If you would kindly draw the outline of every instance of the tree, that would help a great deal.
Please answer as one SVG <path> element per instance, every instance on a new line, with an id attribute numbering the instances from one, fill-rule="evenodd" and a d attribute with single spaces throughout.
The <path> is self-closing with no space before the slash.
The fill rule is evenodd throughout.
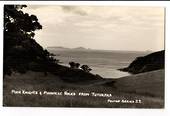
<path id="1" fill-rule="evenodd" d="M 80 66 L 80 64 L 78 63 L 76 63 L 75 66 L 78 70 Z"/>
<path id="2" fill-rule="evenodd" d="M 22 9 L 28 6 L 24 5 L 5 5 L 4 8 L 4 74 L 10 74 L 14 71 L 23 73 L 30 69 L 30 64 L 36 64 L 41 65 L 39 69 L 40 70 L 48 71 L 47 70 L 46 66 L 56 61 L 47 50 L 44 50 L 34 39 L 35 31 L 38 30 L 42 29 L 42 25 L 38 22 L 38 18 L 34 15 L 30 15 L 27 13 L 23 13 Z"/>
<path id="3" fill-rule="evenodd" d="M 75 68 L 76 63 L 74 62 L 69 62 L 70 68 Z"/>
<path id="4" fill-rule="evenodd" d="M 92 69 L 87 65 L 83 65 L 82 64 L 81 69 L 86 72 L 90 72 Z"/>
<path id="5" fill-rule="evenodd" d="M 78 69 L 80 65 L 79 63 L 71 62 L 69 62 L 70 68 Z"/>

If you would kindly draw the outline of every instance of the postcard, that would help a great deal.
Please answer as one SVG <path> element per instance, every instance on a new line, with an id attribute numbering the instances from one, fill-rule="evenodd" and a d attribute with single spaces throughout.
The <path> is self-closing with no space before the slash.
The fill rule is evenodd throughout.
<path id="1" fill-rule="evenodd" d="M 55 107 L 108 108 L 164 108 L 165 100 L 164 101 L 165 61 L 165 49 L 164 45 L 165 35 L 165 8 L 157 6 L 110 6 L 78 5 L 33 5 L 25 4 L 21 5 L 13 4 L 5 4 L 3 14 L 4 49 L 3 72 L 3 107 Z"/>

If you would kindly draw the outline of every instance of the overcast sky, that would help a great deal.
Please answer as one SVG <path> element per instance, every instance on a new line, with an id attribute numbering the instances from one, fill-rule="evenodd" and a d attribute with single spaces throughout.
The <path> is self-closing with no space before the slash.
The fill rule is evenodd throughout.
<path id="1" fill-rule="evenodd" d="M 44 47 L 53 46 L 61 46 L 71 48 L 80 47 L 80 46 L 88 48 L 96 49 L 115 50 L 125 50 L 140 51 L 151 50 L 156 51 L 164 49 L 164 8 L 156 7 L 132 7 L 98 6 L 37 6 L 29 6 L 23 10 L 25 12 L 36 15 L 43 27 L 43 29 L 36 32 L 35 38 L 37 42 Z"/>

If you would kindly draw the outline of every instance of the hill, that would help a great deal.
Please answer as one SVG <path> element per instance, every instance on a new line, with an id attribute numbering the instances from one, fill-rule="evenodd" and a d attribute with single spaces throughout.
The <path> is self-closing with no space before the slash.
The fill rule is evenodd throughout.
<path id="1" fill-rule="evenodd" d="M 128 67 L 124 68 L 118 69 L 119 70 L 127 72 L 134 74 L 138 74 L 139 73 L 151 71 L 161 69 L 165 68 L 164 67 L 164 58 L 165 60 L 164 56 L 165 52 L 164 50 L 156 52 L 155 52 L 145 56 L 137 57 Z"/>
<path id="2" fill-rule="evenodd" d="M 49 73 L 48 76 L 44 76 L 44 74 L 40 72 L 35 72 L 29 71 L 24 74 L 14 73 L 10 76 L 6 75 L 4 79 L 3 94 L 3 106 L 24 106 L 31 107 L 29 106 L 40 107 L 103 107 L 126 108 L 164 108 L 164 97 L 163 99 L 164 93 L 164 70 L 158 70 L 160 71 L 155 71 L 143 73 L 118 79 L 102 80 L 94 81 L 96 80 L 84 81 L 75 84 L 66 82 L 59 76 L 54 75 Z M 90 93 L 103 93 L 112 94 L 112 97 L 88 96 L 71 96 L 49 95 L 29 95 L 11 94 L 11 90 L 21 90 L 34 91 L 63 92 L 65 91 L 79 93 L 79 92 Z M 108 100 L 112 101 L 117 100 L 141 100 L 141 103 L 116 103 L 108 102 Z"/>
<path id="3" fill-rule="evenodd" d="M 70 48 L 68 48 L 60 46 L 51 46 L 46 48 L 49 50 L 70 50 Z"/>
<path id="4" fill-rule="evenodd" d="M 131 93 L 141 94 L 146 96 L 147 95 L 151 96 L 162 97 L 163 99 L 164 95 L 164 70 L 155 70 L 157 71 L 152 71 L 138 74 L 125 77 L 121 78 L 115 80 L 114 85 L 117 90 L 126 92 Z"/>
<path id="5" fill-rule="evenodd" d="M 81 51 L 88 50 L 92 50 L 89 48 L 82 47 L 70 48 L 59 46 L 51 46 L 46 48 L 49 50 L 74 50 Z"/>

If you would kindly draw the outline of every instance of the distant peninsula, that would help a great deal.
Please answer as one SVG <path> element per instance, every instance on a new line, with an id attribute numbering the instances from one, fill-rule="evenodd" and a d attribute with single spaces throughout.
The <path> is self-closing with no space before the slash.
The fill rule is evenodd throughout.
<path id="1" fill-rule="evenodd" d="M 50 46 L 46 48 L 49 50 L 82 50 L 80 51 L 87 50 L 91 50 L 93 49 L 83 47 L 79 46 L 81 47 L 71 48 L 70 48 L 59 46 Z"/>
<path id="2" fill-rule="evenodd" d="M 161 50 L 163 51 L 158 51 L 147 55 L 145 56 L 138 57 L 127 67 L 119 69 L 118 70 L 131 73 L 134 74 L 136 74 L 146 72 L 157 70 L 162 69 L 164 69 L 165 59 L 165 50 Z"/>

